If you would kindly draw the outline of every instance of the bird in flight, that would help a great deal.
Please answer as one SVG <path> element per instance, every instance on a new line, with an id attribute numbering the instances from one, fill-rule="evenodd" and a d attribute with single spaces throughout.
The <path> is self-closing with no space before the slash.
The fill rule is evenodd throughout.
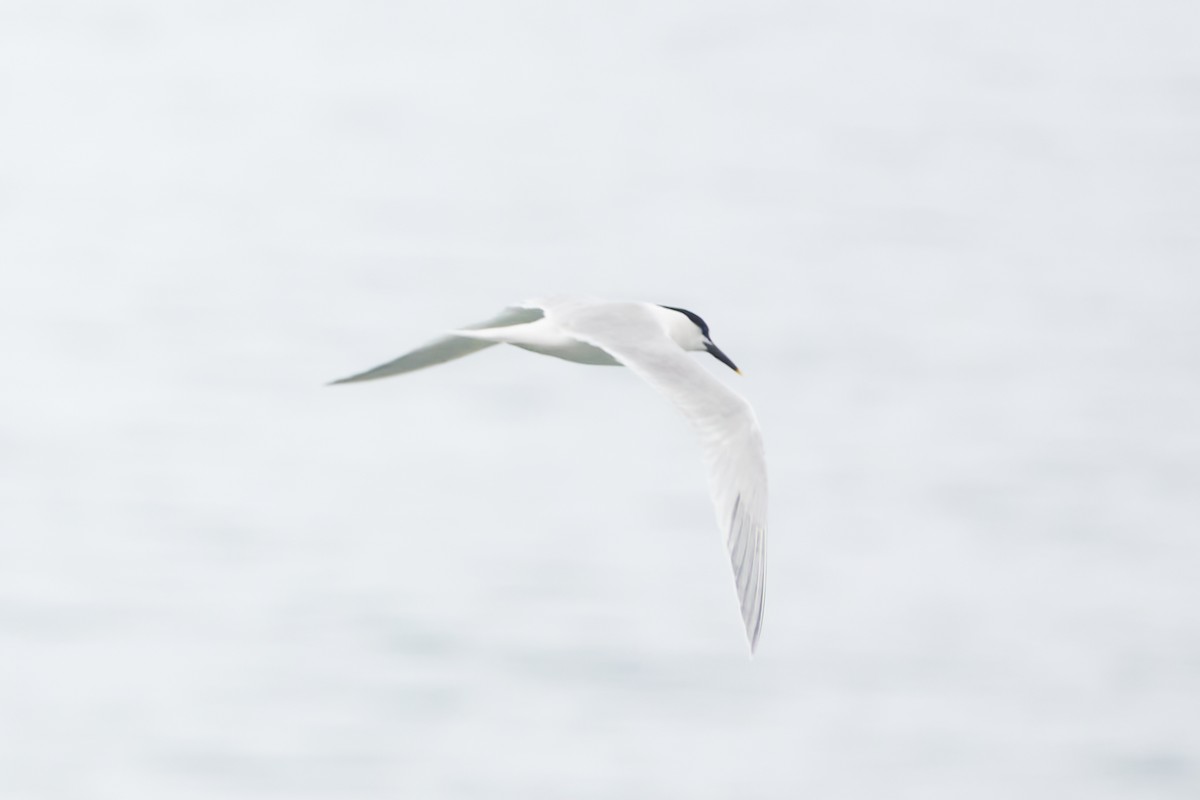
<path id="1" fill-rule="evenodd" d="M 707 323 L 694 313 L 680 308 L 635 302 L 609 302 L 573 297 L 557 297 L 514 305 L 487 321 L 457 329 L 385 364 L 333 382 L 343 384 L 393 376 L 454 360 L 502 343 L 581 364 L 626 366 L 656 389 L 681 411 L 699 436 L 708 467 L 710 492 L 729 556 L 751 654 L 757 646 L 763 620 L 766 549 L 767 477 L 761 434 L 753 410 L 747 402 L 686 354 L 703 350 L 740 374 L 733 361 L 713 343 Z"/>

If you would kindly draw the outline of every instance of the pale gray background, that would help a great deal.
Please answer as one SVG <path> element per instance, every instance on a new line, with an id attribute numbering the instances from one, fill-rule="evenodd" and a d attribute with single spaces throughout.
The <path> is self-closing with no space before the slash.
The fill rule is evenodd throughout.
<path id="1" fill-rule="evenodd" d="M 1188 798 L 1200 797 L 1200 6 L 1193 2 L 461 2 L 19 2 L 0 0 L 0 791 L 5 800 L 175 798 Z M 708 365 L 755 403 L 767 435 L 773 492 L 768 614 L 759 657 L 749 661 L 697 451 L 686 425 L 631 375 L 500 350 L 393 382 L 329 389 L 321 385 L 525 297 L 560 290 L 695 308 L 747 377 Z"/>

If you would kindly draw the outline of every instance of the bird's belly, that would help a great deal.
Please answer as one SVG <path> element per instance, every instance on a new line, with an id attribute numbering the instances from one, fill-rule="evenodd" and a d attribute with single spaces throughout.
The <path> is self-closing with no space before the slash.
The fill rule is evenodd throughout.
<path id="1" fill-rule="evenodd" d="M 620 366 L 620 363 L 605 351 L 597 347 L 575 340 L 564 337 L 558 342 L 521 343 L 509 342 L 513 345 L 529 351 L 583 364 L 598 365 Z"/>

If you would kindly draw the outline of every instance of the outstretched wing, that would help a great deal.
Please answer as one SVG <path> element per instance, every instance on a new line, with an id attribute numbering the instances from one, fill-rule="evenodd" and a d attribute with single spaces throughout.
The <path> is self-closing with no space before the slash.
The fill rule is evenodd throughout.
<path id="1" fill-rule="evenodd" d="M 546 306 L 548 317 L 571 335 L 602 349 L 654 386 L 684 414 L 699 435 L 709 469 L 710 488 L 718 523 L 726 540 L 751 653 L 756 647 L 763 621 L 766 550 L 767 478 L 761 434 L 753 410 L 745 400 L 725 386 L 670 339 L 646 304 L 623 304 Z"/>
<path id="2" fill-rule="evenodd" d="M 432 341 L 400 357 L 361 373 L 333 381 L 330 385 L 378 379 L 417 370 L 463 357 L 497 344 L 497 342 L 447 335 Z M 507 307 L 494 318 L 473 325 L 461 326 L 462 330 L 475 330 L 487 328 L 504 327 L 533 322 L 543 317 L 544 313 L 539 307 Z"/>

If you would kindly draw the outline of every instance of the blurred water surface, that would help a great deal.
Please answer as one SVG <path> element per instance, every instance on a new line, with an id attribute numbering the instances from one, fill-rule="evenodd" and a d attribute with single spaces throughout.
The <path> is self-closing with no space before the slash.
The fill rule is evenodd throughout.
<path id="1" fill-rule="evenodd" d="M 1200 225 L 1200 6 L 1159 1 L 1121 7 L 1068 2 L 744 3 L 5 2 L 0 4 L 0 664 L 0 793 L 6 798 L 1049 798 L 1189 798 L 1200 796 Z M 755 404 L 766 432 L 773 487 L 767 624 L 758 658 L 748 659 L 697 451 L 685 425 L 632 375 L 501 350 L 395 381 L 327 390 L 321 383 L 390 358 L 446 328 L 485 317 L 506 302 L 561 290 L 694 308 L 748 376 L 724 375 Z"/>

